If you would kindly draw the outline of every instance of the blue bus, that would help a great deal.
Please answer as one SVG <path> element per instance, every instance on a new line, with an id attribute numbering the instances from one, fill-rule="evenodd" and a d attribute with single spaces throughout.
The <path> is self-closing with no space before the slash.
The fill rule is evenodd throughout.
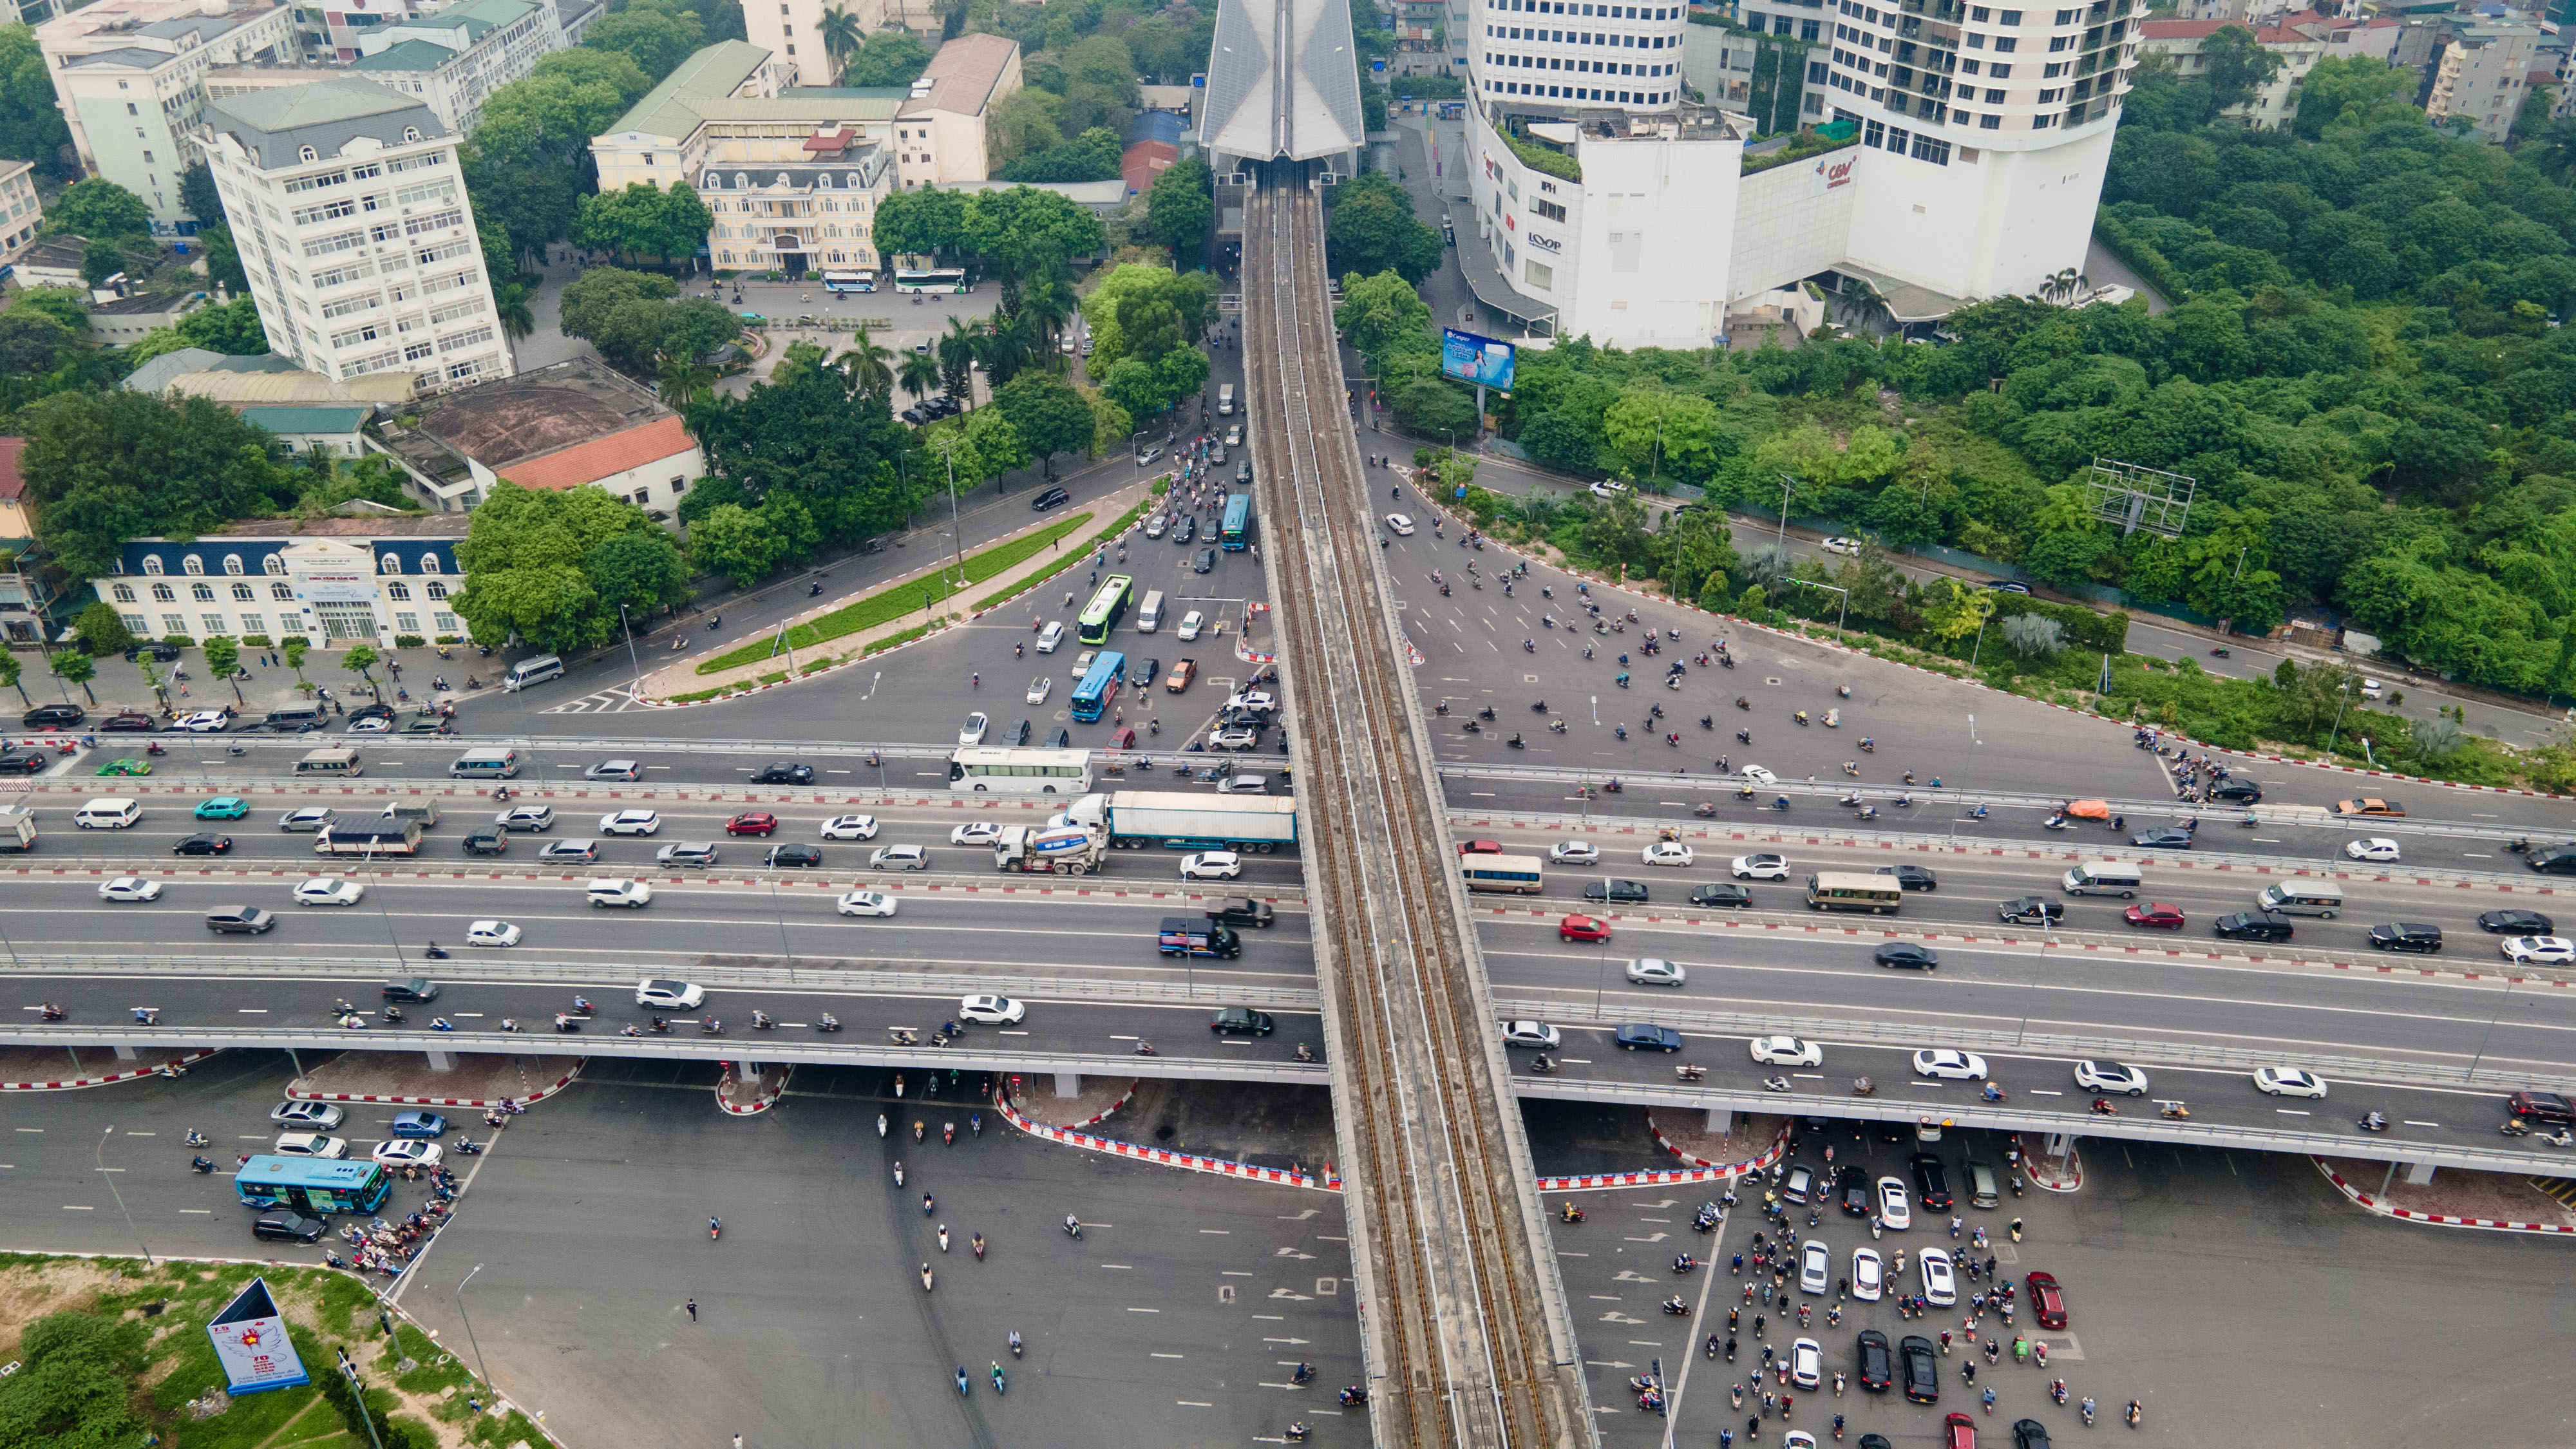
<path id="1" fill-rule="evenodd" d="M 390 1178 L 383 1166 L 369 1159 L 326 1159 L 255 1154 L 236 1174 L 236 1190 L 241 1203 L 256 1210 L 288 1208 L 317 1217 L 334 1213 L 373 1214 L 385 1203 L 390 1191 Z"/>
<path id="2" fill-rule="evenodd" d="M 1088 672 L 1071 694 L 1070 717 L 1077 722 L 1098 722 L 1124 682 L 1125 658 L 1122 652 L 1106 649 L 1098 654 Z"/>
<path id="3" fill-rule="evenodd" d="M 1254 539 L 1249 493 L 1237 492 L 1229 500 L 1223 514 L 1221 545 L 1225 551 L 1244 551 Z"/>

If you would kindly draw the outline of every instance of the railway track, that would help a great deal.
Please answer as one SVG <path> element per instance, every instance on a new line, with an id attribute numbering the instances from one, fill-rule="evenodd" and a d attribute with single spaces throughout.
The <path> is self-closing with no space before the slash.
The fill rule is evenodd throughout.
<path id="1" fill-rule="evenodd" d="M 1322 207 L 1301 166 L 1273 163 L 1247 212 L 1243 266 L 1248 410 L 1267 465 L 1256 488 L 1279 606 L 1284 683 L 1296 719 L 1301 803 L 1309 813 L 1311 893 L 1327 1030 L 1336 1062 L 1338 1111 L 1371 1374 L 1375 1442 L 1383 1445 L 1570 1446 L 1592 1440 L 1574 1339 L 1555 1270 L 1453 865 L 1426 737 L 1405 681 L 1396 626 L 1374 541 L 1372 488 L 1354 439 L 1326 284 Z"/>

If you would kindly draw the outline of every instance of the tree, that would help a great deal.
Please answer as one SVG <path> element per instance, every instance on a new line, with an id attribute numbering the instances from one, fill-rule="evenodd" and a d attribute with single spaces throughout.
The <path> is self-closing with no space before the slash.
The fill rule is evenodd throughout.
<path id="1" fill-rule="evenodd" d="M 1039 457 L 1051 478 L 1052 457 L 1058 453 L 1089 452 L 1094 434 L 1094 420 L 1089 403 L 1072 386 L 1044 373 L 1024 372 L 995 390 L 991 407 L 1010 422 L 1027 451 Z"/>
<path id="2" fill-rule="evenodd" d="M 75 619 L 74 626 L 79 647 L 86 653 L 119 655 L 135 647 L 137 642 L 114 607 L 104 600 L 87 605 Z"/>
<path id="3" fill-rule="evenodd" d="M 30 160 L 49 173 L 62 174 L 70 138 L 47 67 L 30 26 L 22 23 L 0 26 L 0 156 Z"/>
<path id="4" fill-rule="evenodd" d="M 138 195 L 104 178 L 94 177 L 71 184 L 49 205 L 43 230 L 46 235 L 73 234 L 96 240 L 151 236 L 151 213 Z"/>
<path id="5" fill-rule="evenodd" d="M 622 8 L 591 22 L 583 37 L 582 46 L 627 56 L 648 77 L 658 83 L 700 46 L 704 25 L 693 11 L 680 8 L 670 0 L 631 0 Z"/>
<path id="6" fill-rule="evenodd" d="M 2202 63 L 2199 79 L 2209 87 L 2213 107 L 2221 112 L 2249 102 L 2276 76 L 2283 64 L 2282 56 L 2266 48 L 2249 28 L 2231 23 L 2200 39 L 2198 52 Z"/>
<path id="7" fill-rule="evenodd" d="M 1174 163 L 1157 176 L 1145 194 L 1148 229 L 1154 237 L 1172 251 L 1176 264 L 1187 267 L 1204 254 L 1207 231 L 1213 215 L 1212 175 L 1204 162 L 1195 156 Z"/>
<path id="8" fill-rule="evenodd" d="M 51 670 L 56 676 L 70 683 L 79 684 L 93 706 L 97 703 L 95 695 L 89 686 L 97 672 L 95 660 L 92 655 L 76 650 L 66 650 L 51 654 L 50 659 Z"/>
<path id="9" fill-rule="evenodd" d="M 746 589 L 771 572 L 788 550 L 786 542 L 777 535 L 761 512 L 724 504 L 710 511 L 692 526 L 689 547 L 691 564 L 702 572 L 729 578 L 737 587 Z"/>
<path id="10" fill-rule="evenodd" d="M 1413 218 L 1410 199 L 1394 181 L 1371 171 L 1339 188 L 1326 237 L 1336 272 L 1374 273 L 1392 269 L 1417 286 L 1440 266 L 1444 247 L 1438 232 Z"/>
<path id="11" fill-rule="evenodd" d="M 881 88 L 908 87 L 926 68 L 931 56 L 930 49 L 905 30 L 887 30 L 866 38 L 865 47 L 856 54 L 845 73 L 843 83 L 847 86 Z"/>
<path id="12" fill-rule="evenodd" d="M 237 704 L 247 704 L 241 694 L 237 676 L 240 667 L 240 654 L 238 642 L 229 636 L 216 635 L 202 640 L 201 645 L 207 669 L 214 678 L 230 683 L 236 695 Z"/>

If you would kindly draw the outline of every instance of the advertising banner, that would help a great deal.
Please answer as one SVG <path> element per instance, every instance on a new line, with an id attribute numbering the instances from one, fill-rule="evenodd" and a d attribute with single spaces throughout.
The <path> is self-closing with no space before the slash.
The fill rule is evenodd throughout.
<path id="1" fill-rule="evenodd" d="M 255 1279 L 209 1323 L 208 1334 L 226 1374 L 230 1396 L 303 1386 L 310 1382 L 263 1279 Z"/>

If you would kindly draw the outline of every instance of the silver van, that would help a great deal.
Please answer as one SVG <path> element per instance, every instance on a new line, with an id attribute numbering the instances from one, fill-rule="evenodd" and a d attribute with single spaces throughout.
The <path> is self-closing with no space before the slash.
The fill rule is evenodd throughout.
<path id="1" fill-rule="evenodd" d="M 451 763 L 451 778 L 515 778 L 520 771 L 521 761 L 515 750 L 507 747 L 486 747 L 470 750 Z"/>
<path id="2" fill-rule="evenodd" d="M 515 692 L 529 686 L 562 677 L 564 666 L 559 656 L 543 655 L 515 662 L 503 676 L 504 692 Z"/>
<path id="3" fill-rule="evenodd" d="M 2305 914 L 2327 919 L 2335 919 L 2345 906 L 2341 887 L 2331 882 L 2313 881 L 2284 881 L 2268 886 L 2257 898 L 2261 908 L 2286 914 Z"/>
<path id="4" fill-rule="evenodd" d="M 2133 862 L 2083 862 L 2065 873 L 2061 885 L 2067 893 L 2076 895 L 2103 894 L 2117 895 L 2124 899 L 2134 898 L 2143 888 L 2140 870 Z"/>

